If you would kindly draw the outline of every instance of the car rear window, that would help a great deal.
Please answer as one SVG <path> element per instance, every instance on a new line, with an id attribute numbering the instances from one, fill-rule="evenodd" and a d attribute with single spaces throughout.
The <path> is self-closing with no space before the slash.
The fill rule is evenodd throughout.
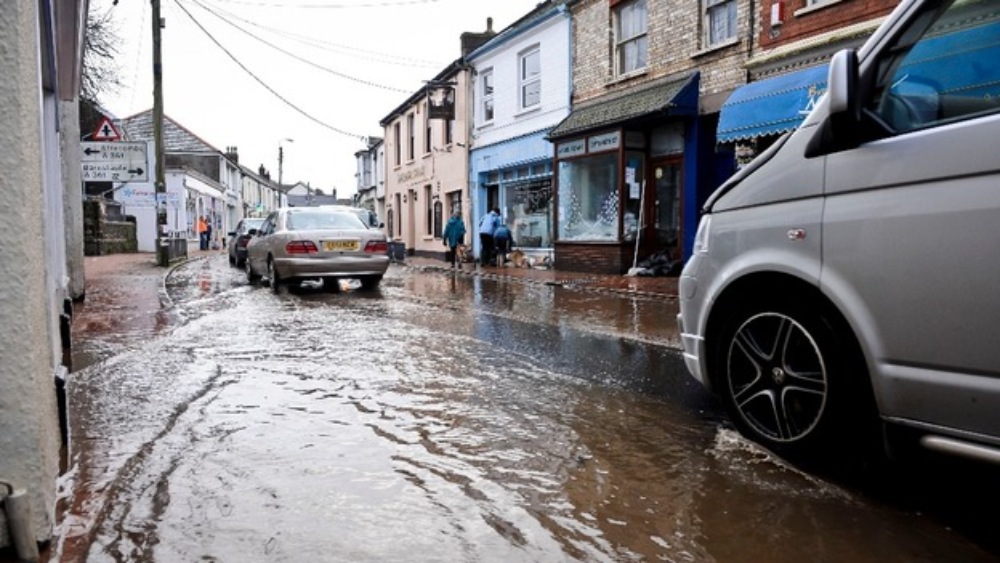
<path id="1" fill-rule="evenodd" d="M 313 211 L 303 211 L 290 214 L 287 220 L 287 230 L 337 229 L 363 229 L 367 228 L 356 215 L 348 212 Z"/>

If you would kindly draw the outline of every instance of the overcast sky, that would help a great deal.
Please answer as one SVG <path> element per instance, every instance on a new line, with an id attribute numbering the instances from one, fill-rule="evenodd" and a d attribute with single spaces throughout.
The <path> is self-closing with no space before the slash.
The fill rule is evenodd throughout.
<path id="1" fill-rule="evenodd" d="M 217 149 L 238 146 L 240 163 L 256 171 L 262 163 L 277 182 L 279 145 L 285 148 L 281 179 L 287 184 L 303 181 L 344 198 L 356 192 L 354 152 L 364 148 L 363 137 L 385 135 L 378 122 L 459 56 L 461 32 L 483 32 L 491 16 L 494 30 L 499 32 L 535 7 L 539 0 L 162 0 L 161 15 L 166 20 L 162 36 L 164 112 Z M 116 63 L 125 88 L 104 95 L 101 102 L 120 119 L 152 108 L 152 51 L 151 2 L 146 0 L 91 0 L 91 10 L 110 11 L 121 42 Z"/>

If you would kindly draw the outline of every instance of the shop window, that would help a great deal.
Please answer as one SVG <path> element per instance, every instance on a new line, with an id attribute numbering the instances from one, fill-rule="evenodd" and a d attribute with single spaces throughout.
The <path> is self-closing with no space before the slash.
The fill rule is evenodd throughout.
<path id="1" fill-rule="evenodd" d="M 618 188 L 618 152 L 615 152 L 561 161 L 558 166 L 558 241 L 619 241 L 619 210 L 620 198 Z"/>
<path id="2" fill-rule="evenodd" d="M 640 152 L 631 151 L 626 154 L 625 182 L 626 194 L 626 204 L 623 216 L 623 236 L 625 241 L 634 241 L 640 225 L 646 222 L 641 219 L 648 214 L 644 211 L 650 208 L 652 196 L 644 185 L 645 179 L 644 174 L 645 164 L 644 155 Z"/>
<path id="3" fill-rule="evenodd" d="M 429 118 L 428 106 L 425 103 L 424 108 L 424 129 L 425 133 L 424 138 L 424 153 L 427 154 L 431 153 L 432 135 L 431 122 Z"/>
<path id="4" fill-rule="evenodd" d="M 624 2 L 615 6 L 613 14 L 615 37 L 615 67 L 617 75 L 622 75 L 644 69 L 647 65 L 648 38 L 647 33 L 647 9 L 646 0 L 633 0 L 629 2 Z"/>
<path id="5" fill-rule="evenodd" d="M 552 248 L 552 189 L 551 178 L 538 180 L 518 182 L 504 187 L 504 197 L 506 204 L 505 214 L 507 223 L 511 230 L 515 246 L 526 248 Z"/>

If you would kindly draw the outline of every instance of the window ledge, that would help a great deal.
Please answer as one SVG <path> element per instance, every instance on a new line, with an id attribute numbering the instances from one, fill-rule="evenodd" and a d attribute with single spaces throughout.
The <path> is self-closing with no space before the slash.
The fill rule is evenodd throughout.
<path id="1" fill-rule="evenodd" d="M 514 118 L 520 118 L 526 115 L 538 112 L 541 110 L 541 104 L 539 103 L 529 108 L 520 110 L 520 111 L 514 114 Z"/>
<path id="2" fill-rule="evenodd" d="M 734 37 L 691 54 L 691 59 L 697 58 L 731 47 L 740 43 L 739 37 Z"/>
<path id="3" fill-rule="evenodd" d="M 647 75 L 649 71 L 648 67 L 644 67 L 643 69 L 632 71 L 628 73 L 615 76 L 605 82 L 605 86 L 611 86 L 631 80 Z"/>
<path id="4" fill-rule="evenodd" d="M 812 13 L 843 2 L 845 0 L 824 0 L 820 2 L 800 9 L 793 12 L 794 17 L 798 17 Z"/>

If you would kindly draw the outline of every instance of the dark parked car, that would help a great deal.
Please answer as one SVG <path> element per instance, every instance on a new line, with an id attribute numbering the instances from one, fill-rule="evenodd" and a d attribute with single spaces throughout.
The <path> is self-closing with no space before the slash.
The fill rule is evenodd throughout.
<path id="1" fill-rule="evenodd" d="M 228 234 L 229 238 L 228 245 L 229 263 L 234 266 L 239 267 L 243 267 L 246 257 L 246 246 L 251 237 L 249 233 L 250 229 L 258 229 L 264 222 L 265 218 L 244 218 L 237 224 L 236 229 Z"/>

